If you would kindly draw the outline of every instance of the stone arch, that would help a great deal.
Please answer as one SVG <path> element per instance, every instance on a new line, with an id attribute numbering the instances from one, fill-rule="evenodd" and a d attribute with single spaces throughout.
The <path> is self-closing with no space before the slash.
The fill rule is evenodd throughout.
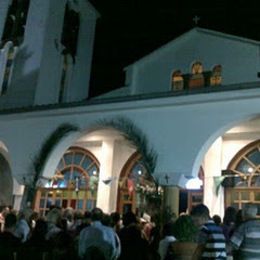
<path id="1" fill-rule="evenodd" d="M 41 177 L 43 180 L 50 179 L 55 171 L 60 159 L 63 155 L 66 150 L 75 143 L 77 139 L 81 136 L 81 133 L 79 132 L 72 132 L 65 137 L 61 139 L 59 143 L 56 145 L 48 156 L 48 157 L 42 171 Z"/>
<path id="2" fill-rule="evenodd" d="M 258 118 L 254 115 L 251 116 L 243 117 L 240 119 L 238 119 L 228 123 L 228 124 L 220 126 L 217 130 L 207 137 L 205 138 L 205 142 L 202 144 L 200 149 L 197 154 L 196 158 L 194 160 L 193 164 L 192 171 L 191 175 L 195 177 L 196 176 L 198 172 L 204 157 L 207 152 L 211 146 L 218 137 L 220 137 L 230 129 L 235 126 L 247 121 L 256 119 Z"/>
<path id="3" fill-rule="evenodd" d="M 2 142 L 0 142 L 0 192 L 0 205 L 12 205 L 13 203 L 13 188 L 14 184 L 11 172 L 11 168 L 9 162 L 9 158 L 8 153 L 6 148 Z"/>

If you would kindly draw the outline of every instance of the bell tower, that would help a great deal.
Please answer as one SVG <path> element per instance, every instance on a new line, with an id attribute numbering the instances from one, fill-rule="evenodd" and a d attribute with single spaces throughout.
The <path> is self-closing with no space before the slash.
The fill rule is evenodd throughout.
<path id="1" fill-rule="evenodd" d="M 86 0 L 61 0 L 57 1 L 49 0 L 0 0 L 0 109 L 73 102 L 81 101 L 88 98 L 90 74 L 94 41 L 96 20 L 99 15 L 91 4 Z"/>

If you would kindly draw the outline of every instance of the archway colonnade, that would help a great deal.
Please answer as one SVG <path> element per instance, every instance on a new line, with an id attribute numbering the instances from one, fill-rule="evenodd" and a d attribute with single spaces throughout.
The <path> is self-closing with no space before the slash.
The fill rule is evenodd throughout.
<path id="1" fill-rule="evenodd" d="M 259 126 L 255 109 L 260 105 L 256 98 L 258 93 L 255 89 L 250 89 L 246 93 L 242 92 L 229 93 L 219 92 L 213 95 L 207 94 L 193 96 L 193 102 L 188 105 L 189 96 L 163 98 L 144 100 L 133 102 L 102 104 L 94 104 L 87 106 L 81 106 L 68 109 L 33 111 L 0 115 L 1 140 L 5 144 L 7 153 L 9 157 L 8 162 L 12 177 L 18 185 L 13 185 L 14 201 L 22 194 L 22 187 L 30 175 L 32 162 L 48 135 L 64 122 L 79 126 L 79 131 L 67 136 L 59 142 L 55 149 L 55 154 L 60 156 L 49 156 L 41 176 L 48 179 L 54 174 L 59 161 L 68 148 L 74 145 L 79 145 L 89 149 L 98 158 L 100 165 L 100 179 L 102 180 L 98 186 L 98 193 L 107 195 L 97 199 L 97 204 L 107 212 L 111 212 L 117 208 L 117 192 L 109 192 L 117 189 L 119 176 L 126 162 L 136 150 L 132 143 L 123 138 L 122 134 L 112 131 L 108 132 L 106 128 L 97 130 L 92 128 L 98 120 L 115 118 L 119 116 L 127 118 L 140 128 L 147 138 L 149 145 L 158 155 L 153 177 L 163 186 L 180 186 L 191 177 L 197 176 L 200 167 L 202 165 L 205 173 L 204 188 L 209 196 L 203 198 L 206 205 L 215 205 L 211 212 L 221 214 L 224 206 L 224 191 L 218 194 L 214 194 L 214 177 L 221 176 L 222 170 L 226 169 L 229 162 L 239 149 L 251 142 L 257 140 Z M 247 105 L 250 98 L 250 106 Z"/>

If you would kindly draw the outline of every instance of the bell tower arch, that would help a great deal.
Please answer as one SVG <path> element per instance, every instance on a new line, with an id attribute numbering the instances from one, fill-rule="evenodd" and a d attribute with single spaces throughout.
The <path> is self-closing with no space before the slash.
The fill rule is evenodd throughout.
<path id="1" fill-rule="evenodd" d="M 90 74 L 94 41 L 96 20 L 99 15 L 91 4 L 86 0 L 61 0 L 57 1 L 49 0 L 0 0 L 0 79 L 4 80 L 5 76 L 1 75 L 1 71 L 4 71 L 8 62 L 8 50 L 5 43 L 11 41 L 15 49 L 15 57 L 12 57 L 12 73 L 7 74 L 8 78 L 8 86 L 5 85 L 5 91 L 0 94 L 0 107 L 9 108 L 72 102 L 80 101 L 88 98 Z M 0 82 L 0 86 L 4 83 Z"/>

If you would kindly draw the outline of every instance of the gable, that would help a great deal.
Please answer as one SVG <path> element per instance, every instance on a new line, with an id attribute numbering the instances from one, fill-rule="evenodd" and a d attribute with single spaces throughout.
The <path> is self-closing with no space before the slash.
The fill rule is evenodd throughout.
<path id="1" fill-rule="evenodd" d="M 172 84 L 172 73 L 177 70 L 186 75 L 191 73 L 192 64 L 197 61 L 201 62 L 205 71 L 212 71 L 214 66 L 219 65 L 222 67 L 222 85 L 236 84 L 246 82 L 254 82 L 258 80 L 257 76 L 259 65 L 259 44 L 258 42 L 216 32 L 202 29 L 194 29 L 181 36 L 126 68 L 127 77 L 126 85 L 130 86 L 131 94 L 137 94 L 163 92 L 170 91 Z"/>

